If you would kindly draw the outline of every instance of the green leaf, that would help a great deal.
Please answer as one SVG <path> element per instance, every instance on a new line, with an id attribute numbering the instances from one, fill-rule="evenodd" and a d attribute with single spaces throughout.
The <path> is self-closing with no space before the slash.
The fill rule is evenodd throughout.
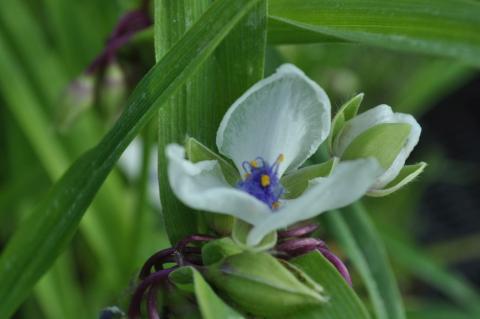
<path id="1" fill-rule="evenodd" d="M 386 1 L 356 0 L 270 0 L 269 5 L 269 19 L 286 23 L 298 29 L 301 35 L 308 31 L 348 41 L 356 42 L 398 50 L 452 57 L 480 67 L 480 32 L 480 3 L 476 1 L 454 0 L 408 0 Z M 292 30 L 285 39 L 292 38 Z"/>
<path id="2" fill-rule="evenodd" d="M 26 297 L 35 283 L 50 266 L 72 237 L 84 213 L 121 154 L 140 130 L 154 115 L 156 111 L 198 68 L 233 27 L 259 0 L 242 1 L 224 0 L 215 2 L 196 24 L 153 68 L 139 84 L 128 101 L 126 109 L 115 125 L 97 146 L 78 159 L 55 185 L 47 197 L 18 229 L 4 250 L 0 260 L 0 317 L 8 318 Z"/>
<path id="3" fill-rule="evenodd" d="M 332 121 L 332 125 L 331 132 L 328 138 L 328 144 L 331 151 L 333 141 L 338 134 L 341 130 L 346 122 L 354 117 L 357 113 L 364 96 L 364 94 L 360 93 L 342 105 L 335 115 Z"/>
<path id="4" fill-rule="evenodd" d="M 415 179 L 415 178 L 421 174 L 427 165 L 425 162 L 421 162 L 413 165 L 407 165 L 403 167 L 397 177 L 393 180 L 381 190 L 372 190 L 368 192 L 368 195 L 374 197 L 379 197 L 388 195 L 398 190 Z"/>
<path id="5" fill-rule="evenodd" d="M 345 281 L 331 263 L 326 260 L 319 252 L 313 252 L 294 259 L 290 262 L 302 270 L 314 280 L 322 285 L 325 289 L 326 293 L 329 297 L 328 304 L 315 307 L 315 308 L 297 313 L 291 318 L 300 319 L 307 319 L 311 318 L 326 319 L 341 319 L 345 318 L 366 319 L 370 317 L 365 307 L 353 290 Z"/>
<path id="6" fill-rule="evenodd" d="M 185 84 L 159 113 L 159 133 L 158 137 L 159 155 L 159 180 L 163 214 L 167 232 L 172 244 L 186 236 L 199 230 L 196 220 L 200 215 L 192 209 L 182 204 L 171 191 L 166 173 L 167 161 L 164 152 L 165 146 L 174 142 L 182 144 L 187 136 L 193 137 L 212 150 L 216 150 L 215 139 L 217 128 L 225 112 L 234 101 L 252 85 L 263 77 L 265 42 L 266 44 L 266 1 L 259 1 L 258 5 L 242 20 L 217 49 L 212 57 L 205 62 L 200 71 Z M 198 18 L 208 4 L 212 2 L 208 0 L 157 0 L 155 45 L 157 57 L 161 57 L 181 36 L 187 29 L 191 22 Z"/>
<path id="7" fill-rule="evenodd" d="M 373 307 L 373 311 L 377 319 L 405 319 L 405 314 L 400 293 L 394 276 L 384 247 L 380 237 L 369 218 L 361 203 L 357 203 L 338 211 L 333 211 L 321 216 L 322 220 L 326 222 L 331 232 L 341 245 L 343 249 L 349 257 L 357 271 L 358 271 L 366 287 Z"/>
<path id="8" fill-rule="evenodd" d="M 390 105 L 395 105 L 398 112 L 411 114 L 419 118 L 434 106 L 439 101 L 464 85 L 474 77 L 476 73 L 476 69 L 468 66 L 460 62 L 454 63 L 450 60 L 439 60 L 435 59 L 416 68 L 415 71 L 401 87 L 397 89 L 390 101 Z"/>
<path id="9" fill-rule="evenodd" d="M 267 39 L 269 44 L 286 44 L 284 43 L 293 44 L 313 43 L 318 42 L 326 43 L 333 42 L 346 42 L 340 39 L 319 33 L 318 32 L 305 29 L 301 29 L 290 24 L 282 21 L 270 18 L 268 21 L 268 35 Z"/>
<path id="10" fill-rule="evenodd" d="M 315 178 L 329 176 L 335 167 L 339 160 L 338 158 L 331 158 L 326 162 L 305 167 L 298 170 L 292 173 L 281 178 L 281 183 L 284 187 L 286 191 L 284 197 L 288 199 L 296 198 L 302 194 L 307 188 L 309 184 L 309 181 Z"/>
<path id="11" fill-rule="evenodd" d="M 374 157 L 378 160 L 379 164 L 386 170 L 390 167 L 402 148 L 403 148 L 411 130 L 410 124 L 402 123 L 387 123 L 374 126 L 368 129 L 355 138 L 342 155 L 342 159 L 347 160 L 352 160 L 361 158 Z"/>
<path id="12" fill-rule="evenodd" d="M 190 284 L 192 287 L 203 318 L 206 319 L 239 319 L 246 318 L 229 306 L 217 296 L 213 290 L 198 271 L 192 267 L 183 267 L 170 274 L 170 278 L 175 282 L 181 283 L 183 285 Z"/>

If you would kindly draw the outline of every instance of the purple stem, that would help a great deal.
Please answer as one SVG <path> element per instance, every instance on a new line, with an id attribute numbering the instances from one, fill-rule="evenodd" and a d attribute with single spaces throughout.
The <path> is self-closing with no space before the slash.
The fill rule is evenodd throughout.
<path id="1" fill-rule="evenodd" d="M 153 23 L 149 16 L 147 10 L 142 5 L 141 9 L 128 12 L 121 17 L 116 27 L 111 34 L 103 51 L 89 66 L 86 71 L 87 74 L 92 74 L 101 68 L 112 62 L 118 50 L 130 40 L 133 35 L 149 26 Z"/>
<path id="2" fill-rule="evenodd" d="M 128 319 L 139 319 L 141 315 L 141 303 L 144 295 L 147 289 L 153 285 L 157 285 L 164 281 L 168 279 L 168 275 L 173 271 L 179 267 L 172 267 L 172 268 L 161 270 L 148 276 L 144 280 L 140 282 L 135 291 L 132 297 L 128 312 Z"/>
<path id="3" fill-rule="evenodd" d="M 149 290 L 148 292 L 147 299 L 147 304 L 148 318 L 151 319 L 160 319 L 159 312 L 158 314 L 157 308 L 157 304 L 156 299 L 157 295 L 158 287 L 157 285 L 152 285 Z"/>
<path id="4" fill-rule="evenodd" d="M 302 237 L 306 235 L 308 235 L 314 232 L 318 227 L 318 225 L 314 224 L 310 224 L 302 226 L 293 228 L 278 232 L 278 237 L 284 239 L 282 238 L 298 237 Z"/>
<path id="5" fill-rule="evenodd" d="M 327 248 L 323 247 L 317 247 L 317 250 L 322 253 L 325 258 L 338 270 L 341 275 L 347 282 L 350 286 L 352 286 L 352 282 L 351 277 L 347 268 L 341 259 L 339 258 L 334 254 Z"/>
<path id="6" fill-rule="evenodd" d="M 175 249 L 173 248 L 169 248 L 158 252 L 151 256 L 145 263 L 142 268 L 140 272 L 139 277 L 141 279 L 145 278 L 150 275 L 151 269 L 154 265 L 157 265 L 164 262 L 168 262 L 172 259 L 168 259 L 168 257 L 170 257 L 175 253 Z"/>
<path id="7" fill-rule="evenodd" d="M 183 252 L 187 245 L 191 243 L 202 242 L 206 242 L 214 239 L 216 238 L 207 235 L 197 234 L 193 235 L 191 235 L 179 241 L 175 247 L 177 251 L 182 252 Z"/>

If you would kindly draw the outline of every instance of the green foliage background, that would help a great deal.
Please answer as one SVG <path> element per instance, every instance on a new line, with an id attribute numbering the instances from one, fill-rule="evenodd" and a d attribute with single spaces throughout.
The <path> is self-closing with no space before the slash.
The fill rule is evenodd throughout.
<path id="1" fill-rule="evenodd" d="M 160 175 L 164 211 L 160 214 L 146 197 L 147 161 L 143 161 L 144 174 L 130 182 L 115 166 L 116 160 L 135 136 L 140 135 L 148 149 L 157 141 L 160 148 L 160 173 L 164 172 L 161 148 L 170 141 L 180 141 L 188 133 L 211 147 L 217 125 L 228 105 L 249 86 L 283 62 L 293 62 L 324 87 L 336 108 L 357 92 L 366 92 L 363 108 L 387 102 L 398 111 L 412 113 L 420 118 L 433 105 L 475 75 L 480 62 L 480 2 L 465 0 L 378 1 L 322 0 L 265 1 L 207 0 L 155 1 L 151 11 L 155 16 L 155 27 L 138 35 L 120 54 L 130 75 L 143 74 L 151 68 L 125 103 L 125 111 L 113 126 L 96 107 L 85 112 L 67 133 L 56 130 L 55 120 L 63 90 L 101 50 L 105 39 L 122 13 L 136 6 L 135 1 L 3 0 L 0 14 L 0 183 L 0 318 L 9 317 L 18 309 L 18 318 L 94 318 L 102 307 L 113 304 L 126 305 L 135 273 L 145 258 L 168 244 L 167 233 L 173 242 L 196 227 L 192 213 L 170 197 L 164 176 Z M 411 239 L 407 225 L 413 220 L 421 191 L 435 176 L 431 174 L 393 196 L 373 200 L 322 216 L 325 237 L 336 243 L 351 261 L 357 291 L 375 318 L 470 318 L 480 314 L 478 292 L 460 276 L 446 271 L 446 253 L 433 259 L 429 247 L 418 247 Z M 414 293 L 412 287 L 420 280 L 445 294 L 448 301 L 430 300 Z M 425 158 L 439 157 L 421 144 L 418 152 Z M 458 248 L 453 242 L 449 254 Z"/>

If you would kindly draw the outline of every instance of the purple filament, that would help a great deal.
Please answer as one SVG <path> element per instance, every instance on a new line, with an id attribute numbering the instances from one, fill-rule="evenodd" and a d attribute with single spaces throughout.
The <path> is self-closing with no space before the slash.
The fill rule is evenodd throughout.
<path id="1" fill-rule="evenodd" d="M 128 12 L 123 16 L 120 19 L 116 27 L 108 38 L 106 45 L 102 53 L 95 58 L 86 71 L 87 74 L 94 74 L 97 70 L 102 69 L 114 60 L 118 50 L 123 46 L 138 32 L 152 25 L 152 21 L 148 14 L 148 6 L 143 3 L 141 9 Z"/>
<path id="2" fill-rule="evenodd" d="M 273 165 L 269 165 L 263 158 L 259 157 L 254 161 L 256 165 L 252 165 L 251 162 L 246 161 L 242 163 L 242 166 L 245 171 L 245 179 L 241 181 L 237 184 L 237 187 L 255 197 L 259 200 L 267 204 L 270 208 L 274 209 L 284 191 L 284 189 L 280 182 L 278 174 L 279 159 Z M 268 178 L 268 183 L 266 184 L 262 183 L 262 178 Z"/>

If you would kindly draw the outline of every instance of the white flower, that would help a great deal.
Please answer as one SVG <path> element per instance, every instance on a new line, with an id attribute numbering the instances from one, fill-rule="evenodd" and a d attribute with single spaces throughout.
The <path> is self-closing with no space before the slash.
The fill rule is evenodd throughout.
<path id="1" fill-rule="evenodd" d="M 170 184 L 176 196 L 188 206 L 200 210 L 231 215 L 254 226 L 247 237 L 247 244 L 253 246 L 258 244 L 264 236 L 273 231 L 313 217 L 323 212 L 345 206 L 360 198 L 370 188 L 377 177 L 383 172 L 375 159 L 363 159 L 339 163 L 330 176 L 314 178 L 309 182 L 309 186 L 299 197 L 291 199 L 283 199 L 284 189 L 280 182 L 283 175 L 292 173 L 314 153 L 330 133 L 330 103 L 325 91 L 294 66 L 286 64 L 280 67 L 275 74 L 259 82 L 252 87 L 232 105 L 224 117 L 217 132 L 217 145 L 219 152 L 231 159 L 243 177 L 235 187 L 227 182 L 218 161 L 213 160 L 194 163 L 185 159 L 185 149 L 181 146 L 172 144 L 167 147 L 166 153 L 169 160 L 168 173 Z"/>
<path id="2" fill-rule="evenodd" d="M 426 165 L 425 163 L 420 163 L 414 166 L 404 166 L 408 157 L 418 142 L 422 129 L 413 116 L 401 113 L 394 113 L 389 105 L 380 105 L 348 120 L 340 131 L 334 138 L 332 145 L 332 154 L 343 159 L 354 159 L 369 156 L 376 157 L 385 170 L 372 187 L 368 194 L 374 196 L 384 196 L 398 189 L 413 179 L 421 173 Z"/>

